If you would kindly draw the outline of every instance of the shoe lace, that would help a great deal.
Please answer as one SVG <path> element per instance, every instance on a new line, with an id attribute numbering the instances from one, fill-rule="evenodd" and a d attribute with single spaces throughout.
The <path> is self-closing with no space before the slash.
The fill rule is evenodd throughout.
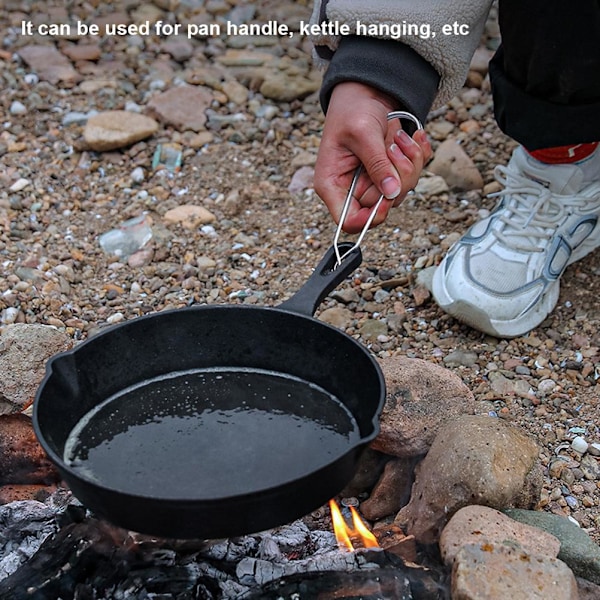
<path id="1" fill-rule="evenodd" d="M 544 252 L 544 241 L 549 240 L 560 225 L 572 212 L 573 207 L 585 207 L 586 199 L 571 196 L 558 198 L 544 185 L 506 167 L 498 165 L 493 172 L 497 181 L 504 186 L 503 190 L 490 194 L 490 197 L 507 197 L 498 219 L 501 224 L 500 228 L 492 230 L 493 235 L 503 244 L 518 251 L 531 252 Z"/>

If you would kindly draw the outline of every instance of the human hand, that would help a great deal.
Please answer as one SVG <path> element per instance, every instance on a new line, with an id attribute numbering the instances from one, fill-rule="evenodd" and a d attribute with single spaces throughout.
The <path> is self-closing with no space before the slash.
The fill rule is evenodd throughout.
<path id="1" fill-rule="evenodd" d="M 355 188 L 353 196 L 343 227 L 345 232 L 354 233 L 361 231 L 369 218 L 372 208 L 383 193 L 386 200 L 381 204 L 373 221 L 373 227 L 383 222 L 392 206 L 397 206 L 416 184 L 423 167 L 433 153 L 424 130 L 418 130 L 412 138 L 402 130 L 397 119 L 388 121 L 387 116 L 394 108 L 394 101 L 386 95 L 371 87 L 357 82 L 344 82 L 335 86 L 331 96 L 315 169 L 315 191 L 325 203 L 334 220 L 339 223 L 341 211 L 356 168 L 361 164 L 364 168 Z"/>

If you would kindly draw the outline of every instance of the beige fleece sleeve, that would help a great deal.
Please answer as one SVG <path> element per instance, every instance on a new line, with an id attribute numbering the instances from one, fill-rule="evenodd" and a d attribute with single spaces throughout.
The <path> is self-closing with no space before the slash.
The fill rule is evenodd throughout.
<path id="1" fill-rule="evenodd" d="M 329 0 L 326 5 L 327 21 L 347 25 L 352 34 L 398 40 L 411 47 L 434 67 L 441 77 L 434 108 L 446 102 L 454 96 L 464 83 L 472 55 L 479 43 L 492 0 L 370 0 L 366 1 L 350 0 Z M 335 51 L 341 38 L 324 29 L 311 36 L 314 45 L 324 45 Z M 313 8 L 311 23 L 319 24 L 323 1 L 316 0 Z"/>

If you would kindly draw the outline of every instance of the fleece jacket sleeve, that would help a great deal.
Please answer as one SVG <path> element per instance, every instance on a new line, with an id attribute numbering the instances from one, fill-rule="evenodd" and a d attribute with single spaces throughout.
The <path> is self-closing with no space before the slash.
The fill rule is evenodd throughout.
<path id="1" fill-rule="evenodd" d="M 440 77 L 432 66 L 407 45 L 391 40 L 383 40 L 358 36 L 344 36 L 332 57 L 324 77 L 320 95 L 321 105 L 326 113 L 332 91 L 335 85 L 344 81 L 356 81 L 369 85 L 386 93 L 397 101 L 397 110 L 406 110 L 415 114 L 423 123 L 436 96 Z"/>
<path id="2" fill-rule="evenodd" d="M 454 96 L 464 83 L 472 55 L 480 40 L 492 0 L 368 0 L 315 0 L 310 23 L 336 22 L 347 26 L 350 35 L 391 41 L 407 46 L 431 66 L 440 77 L 432 107 L 440 106 Z M 348 48 L 345 40 L 347 36 L 332 35 L 325 30 L 312 35 L 311 39 L 317 51 L 317 62 L 325 66 L 343 46 L 348 55 L 352 52 L 355 61 L 359 61 L 359 51 L 372 52 L 371 47 Z M 405 58 L 396 64 L 395 75 L 397 81 L 410 80 L 419 88 L 416 92 L 404 92 L 405 96 L 419 93 L 423 88 L 423 96 L 429 93 L 429 82 L 420 79 L 425 70 L 412 74 L 402 74 L 415 66 L 413 62 Z M 391 66 L 386 56 L 390 45 L 381 45 L 379 52 L 380 60 Z M 398 27 L 408 28 L 411 33 L 395 35 L 389 32 L 398 31 Z M 412 75 L 418 75 L 418 80 Z"/>

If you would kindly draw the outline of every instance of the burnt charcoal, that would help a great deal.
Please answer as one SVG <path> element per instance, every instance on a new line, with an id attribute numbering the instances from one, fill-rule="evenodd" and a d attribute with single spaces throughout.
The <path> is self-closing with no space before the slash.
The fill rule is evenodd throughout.
<path id="1" fill-rule="evenodd" d="M 0 582 L 0 597 L 16 600 L 26 599 L 43 600 L 50 598 L 73 598 L 79 583 L 93 576 L 112 577 L 119 569 L 121 561 L 115 559 L 119 553 L 119 546 L 123 541 L 113 528 L 99 521 L 91 520 L 85 523 L 76 523 L 66 526 L 54 535 L 47 538 L 33 557 L 14 573 Z M 85 598 L 83 589 L 79 598 Z"/>
<path id="2" fill-rule="evenodd" d="M 245 592 L 247 588 L 228 582 L 230 575 L 207 562 L 194 562 L 195 555 L 182 555 L 167 546 L 165 540 L 136 542 L 128 532 L 101 520 L 91 518 L 64 525 L 57 533 L 48 537 L 36 553 L 13 574 L 0 581 L 0 597 L 15 600 L 47 600 L 52 597 L 67 600 L 96 600 L 100 598 L 125 598 L 132 600 L 216 600 L 224 597 L 221 588 L 224 582 L 232 591 L 231 597 L 237 596 L 237 592 Z M 80 515 L 74 506 L 71 516 L 77 519 Z"/>
<path id="3" fill-rule="evenodd" d="M 401 557 L 389 552 L 366 551 L 366 553 L 373 556 L 372 560 L 379 563 L 383 569 L 392 567 L 401 570 L 410 583 L 412 593 L 414 600 L 450 600 L 450 588 L 447 571 L 443 567 L 441 562 L 434 563 L 431 557 L 433 548 L 427 548 L 427 567 L 420 560 L 418 565 L 405 562 Z"/>
<path id="4" fill-rule="evenodd" d="M 87 509 L 81 505 L 73 504 L 68 504 L 65 508 L 58 516 L 58 523 L 60 528 L 64 527 L 73 523 L 81 523 L 86 517 L 87 513 Z"/>
<path id="5" fill-rule="evenodd" d="M 373 571 L 351 573 L 345 572 L 324 572 L 296 574 L 271 583 L 263 587 L 258 594 L 250 596 L 250 600 L 312 600 L 317 597 L 321 600 L 415 600 L 416 596 L 412 595 L 410 583 L 403 573 L 395 569 L 387 568 Z"/>

